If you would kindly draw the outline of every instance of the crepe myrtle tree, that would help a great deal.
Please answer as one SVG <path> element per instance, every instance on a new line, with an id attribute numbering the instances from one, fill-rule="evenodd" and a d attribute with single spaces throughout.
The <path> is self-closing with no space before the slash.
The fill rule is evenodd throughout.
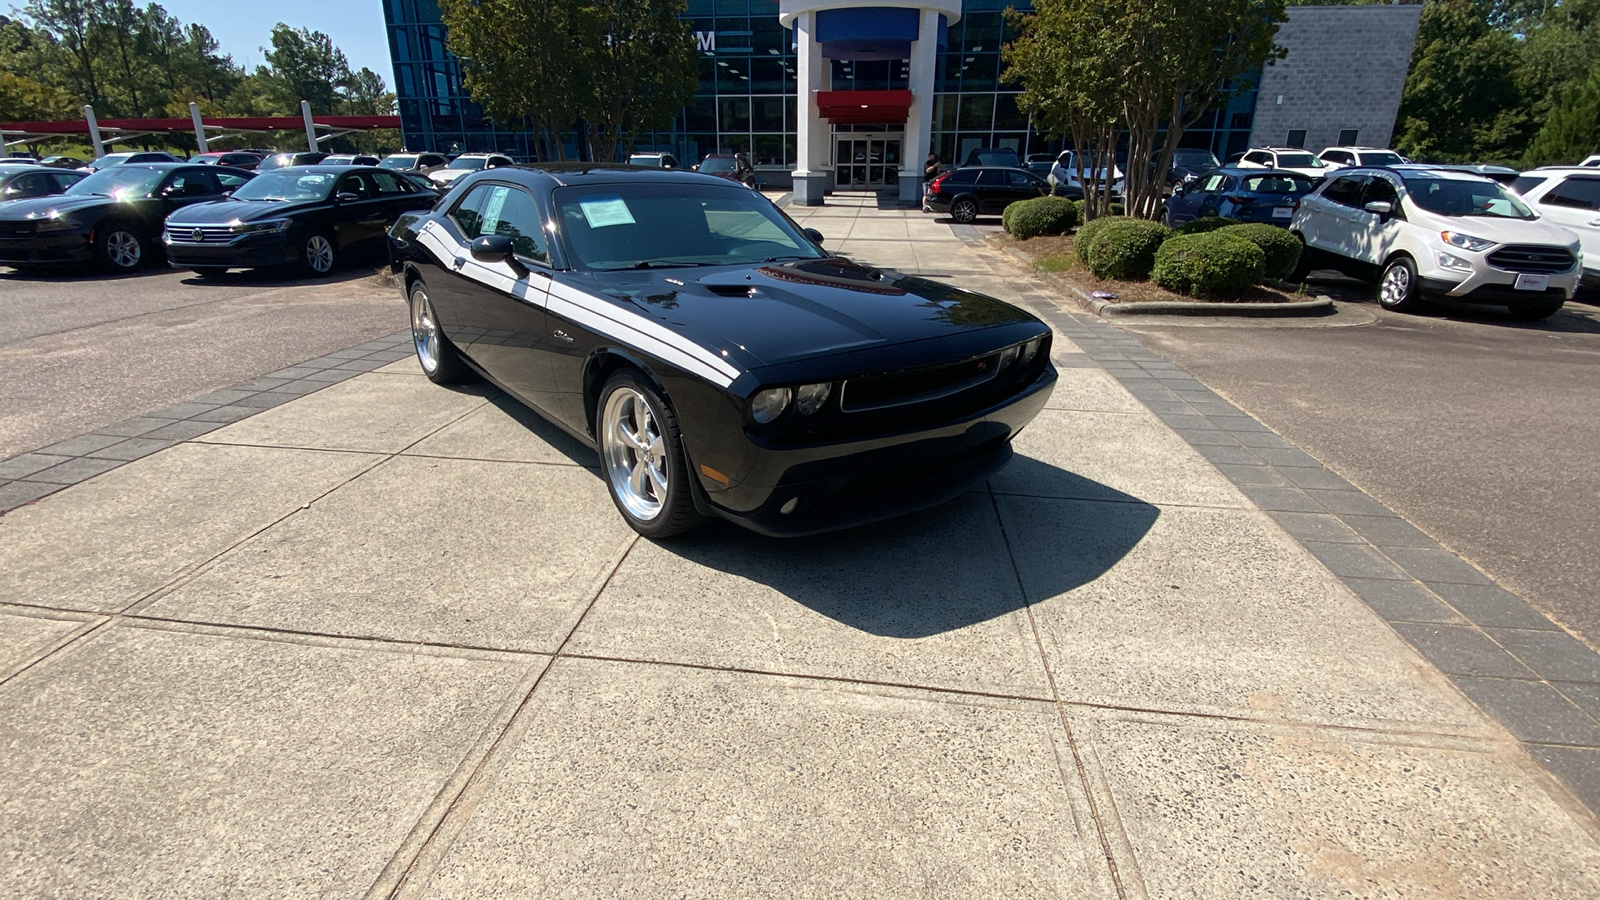
<path id="1" fill-rule="evenodd" d="M 687 10 L 684 0 L 439 0 L 451 51 L 462 60 L 466 89 L 491 117 L 503 122 L 526 122 L 556 157 L 567 158 L 561 133 L 581 123 L 577 133 L 590 141 L 592 158 L 609 159 L 630 147 L 636 133 L 666 127 L 677 112 L 690 101 L 698 81 L 698 63 L 689 23 L 679 17 Z"/>
<path id="2" fill-rule="evenodd" d="M 1036 0 L 1033 13 L 1008 12 L 1021 35 L 1006 48 L 1007 78 L 1023 86 L 1018 105 L 1053 134 L 1069 137 L 1079 151 L 1079 178 L 1085 186 L 1085 218 L 1106 214 L 1111 204 L 1110 162 L 1117 147 L 1126 146 L 1124 201 L 1129 215 L 1153 218 L 1159 213 L 1164 177 L 1184 133 L 1204 115 L 1243 87 L 1241 80 L 1261 64 L 1284 54 L 1274 42 L 1278 27 L 1286 19 L 1285 0 Z M 1100 167 L 1084 164 L 1085 157 L 1103 161 Z"/>

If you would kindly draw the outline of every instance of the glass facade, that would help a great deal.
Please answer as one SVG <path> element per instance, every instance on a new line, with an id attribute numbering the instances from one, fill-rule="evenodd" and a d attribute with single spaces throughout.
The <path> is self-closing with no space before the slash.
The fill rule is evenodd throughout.
<path id="1" fill-rule="evenodd" d="M 686 161 L 697 161 L 709 153 L 746 152 L 758 169 L 793 170 L 796 162 L 796 63 L 792 32 L 778 24 L 778 0 L 689 0 L 687 12 L 699 50 L 700 84 L 693 100 L 667 129 L 636 137 L 637 149 L 669 151 Z M 1002 82 L 1001 45 L 1015 36 L 1003 15 L 1006 8 L 1030 9 L 1030 0 L 965 0 L 961 20 L 948 27 L 948 40 L 937 59 L 932 117 L 932 147 L 945 163 L 959 162 L 972 147 L 1011 147 L 1023 155 L 1059 152 L 1064 141 L 1042 135 L 1016 104 L 1017 86 Z M 498 128 L 464 92 L 458 60 L 448 52 L 435 0 L 384 0 L 406 149 L 452 153 L 494 150 L 529 159 L 535 151 L 523 130 Z M 1254 88 L 1243 91 L 1226 108 L 1209 112 L 1182 140 L 1183 146 L 1210 149 L 1221 159 L 1246 148 L 1256 99 Z M 828 68 L 834 90 L 899 90 L 908 88 L 908 60 L 864 61 L 831 60 Z M 835 126 L 835 132 L 903 133 L 903 124 Z"/>

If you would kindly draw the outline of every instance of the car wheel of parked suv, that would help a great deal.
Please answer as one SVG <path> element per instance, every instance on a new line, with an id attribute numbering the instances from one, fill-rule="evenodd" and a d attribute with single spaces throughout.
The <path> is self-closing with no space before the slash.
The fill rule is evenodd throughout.
<path id="1" fill-rule="evenodd" d="M 978 207 L 976 201 L 969 199 L 959 199 L 951 206 L 951 215 L 954 221 L 963 224 L 969 224 L 977 219 Z"/>
<path id="2" fill-rule="evenodd" d="M 1403 312 L 1413 310 L 1420 305 L 1420 293 L 1418 289 L 1415 263 L 1408 256 L 1399 256 L 1392 260 L 1385 268 L 1380 279 L 1379 288 L 1379 303 L 1386 309 Z"/>

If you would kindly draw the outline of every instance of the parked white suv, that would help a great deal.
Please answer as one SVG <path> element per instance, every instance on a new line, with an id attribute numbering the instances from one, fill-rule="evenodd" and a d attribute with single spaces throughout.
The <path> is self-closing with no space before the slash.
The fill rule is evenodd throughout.
<path id="1" fill-rule="evenodd" d="M 1600 172 L 1594 167 L 1542 167 L 1522 173 L 1509 186 L 1546 221 L 1566 227 L 1578 235 L 1584 252 L 1582 281 L 1588 285 L 1600 286 Z"/>
<path id="2" fill-rule="evenodd" d="M 1316 155 L 1330 170 L 1354 166 L 1391 166 L 1403 164 L 1407 161 L 1393 150 L 1367 147 L 1347 146 L 1343 147 L 1328 147 Z"/>
<path id="3" fill-rule="evenodd" d="M 1081 199 L 1084 195 L 1084 187 L 1079 178 L 1079 153 L 1074 150 L 1067 150 L 1059 154 L 1047 179 L 1057 194 L 1073 199 Z M 1112 181 L 1112 194 L 1121 197 L 1124 187 L 1124 173 L 1112 162 L 1109 174 L 1103 161 L 1095 159 L 1093 154 L 1084 154 L 1083 164 L 1084 174 L 1098 186 L 1109 177 Z"/>
<path id="4" fill-rule="evenodd" d="M 457 157 L 444 168 L 432 171 L 428 176 L 431 181 L 440 188 L 447 188 L 454 180 L 484 169 L 515 165 L 515 160 L 508 156 L 496 153 L 467 153 Z"/>
<path id="5" fill-rule="evenodd" d="M 1241 168 L 1256 168 L 1286 170 L 1301 174 L 1315 181 L 1324 177 L 1330 171 L 1327 165 L 1304 149 L 1290 148 L 1254 148 L 1246 151 L 1235 165 Z"/>
<path id="6" fill-rule="evenodd" d="M 1404 169 L 1348 168 L 1329 175 L 1320 189 L 1304 198 L 1289 227 L 1305 244 L 1297 275 L 1319 268 L 1335 268 L 1351 276 L 1379 283 L 1379 303 L 1387 309 L 1407 310 L 1419 305 L 1425 295 L 1440 295 L 1464 302 L 1503 305 L 1519 318 L 1539 320 L 1555 313 L 1573 293 L 1579 281 L 1583 254 L 1577 235 L 1566 228 L 1543 221 L 1517 197 L 1495 181 L 1480 176 L 1416 166 Z"/>

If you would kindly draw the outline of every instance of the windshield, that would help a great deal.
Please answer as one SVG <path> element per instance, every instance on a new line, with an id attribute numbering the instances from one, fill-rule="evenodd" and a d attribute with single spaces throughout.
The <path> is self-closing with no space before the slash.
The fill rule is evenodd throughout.
<path id="1" fill-rule="evenodd" d="M 1315 186 L 1311 180 L 1303 176 L 1285 174 L 1248 177 L 1244 179 L 1244 191 L 1258 193 L 1309 194 Z"/>
<path id="2" fill-rule="evenodd" d="M 701 163 L 699 171 L 707 173 L 729 173 L 736 172 L 738 168 L 736 160 L 729 158 L 708 158 Z"/>
<path id="3" fill-rule="evenodd" d="M 1497 182 L 1489 180 L 1473 180 L 1418 177 L 1404 179 L 1409 198 L 1422 209 L 1440 215 L 1458 217 L 1491 217 L 1529 220 L 1537 218 L 1526 205 Z"/>
<path id="4" fill-rule="evenodd" d="M 287 167 L 292 165 L 294 158 L 294 154 L 277 154 L 268 157 L 258 163 L 257 170 L 262 172 Z"/>
<path id="5" fill-rule="evenodd" d="M 661 167 L 663 163 L 663 157 L 652 155 L 634 155 L 629 158 L 629 165 L 656 167 Z"/>
<path id="6" fill-rule="evenodd" d="M 1325 164 L 1309 153 L 1278 153 L 1276 159 L 1276 166 L 1286 168 L 1324 168 Z"/>
<path id="7" fill-rule="evenodd" d="M 469 158 L 463 157 L 452 161 L 448 164 L 447 168 L 457 170 L 469 170 L 474 171 L 483 169 L 488 159 L 481 157 Z"/>
<path id="8" fill-rule="evenodd" d="M 979 165 L 994 166 L 1002 166 L 1019 167 L 1020 159 L 1017 153 L 1011 150 L 989 150 L 987 151 L 977 151 L 976 155 Z"/>
<path id="9" fill-rule="evenodd" d="M 1181 149 L 1174 152 L 1173 165 L 1178 166 L 1196 168 L 1213 168 L 1219 165 L 1216 155 L 1208 150 L 1197 150 Z"/>
<path id="10" fill-rule="evenodd" d="M 118 166 L 127 161 L 133 155 L 130 153 L 115 153 L 101 157 L 90 163 L 90 168 L 95 171 L 99 171 L 105 168 Z"/>
<path id="11" fill-rule="evenodd" d="M 724 189 L 695 183 L 604 185 L 558 188 L 553 196 L 571 255 L 584 267 L 600 270 L 705 265 L 743 264 L 792 259 L 814 259 L 826 256 L 763 196 L 734 187 Z"/>
<path id="12" fill-rule="evenodd" d="M 119 200 L 146 197 L 158 186 L 168 172 L 163 169 L 154 169 L 141 166 L 113 166 L 88 176 L 66 189 L 64 193 L 72 195 L 96 195 L 109 196 Z"/>
<path id="13" fill-rule="evenodd" d="M 1404 162 L 1398 154 L 1386 151 L 1362 152 L 1359 155 L 1362 165 L 1371 166 L 1389 166 L 1402 165 Z"/>
<path id="14" fill-rule="evenodd" d="M 380 167 L 389 169 L 402 170 L 413 168 L 417 160 L 417 156 L 413 155 L 395 155 L 382 160 L 379 164 Z"/>
<path id="15" fill-rule="evenodd" d="M 332 191 L 337 176 L 332 174 L 280 170 L 258 176 L 238 188 L 232 195 L 235 200 L 268 201 L 318 201 L 326 199 Z"/>

